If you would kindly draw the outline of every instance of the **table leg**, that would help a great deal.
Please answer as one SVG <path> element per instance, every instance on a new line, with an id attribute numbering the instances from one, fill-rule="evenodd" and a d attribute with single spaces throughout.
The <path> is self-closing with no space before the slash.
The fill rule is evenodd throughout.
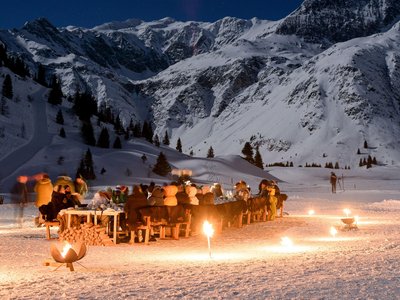
<path id="1" fill-rule="evenodd" d="M 114 215 L 114 227 L 113 236 L 114 244 L 117 244 L 117 222 L 118 214 Z"/>

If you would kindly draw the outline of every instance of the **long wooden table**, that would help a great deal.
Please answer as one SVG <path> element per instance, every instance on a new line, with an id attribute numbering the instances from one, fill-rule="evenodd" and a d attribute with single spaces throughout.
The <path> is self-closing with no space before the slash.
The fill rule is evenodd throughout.
<path id="1" fill-rule="evenodd" d="M 67 227 L 70 228 L 71 224 L 71 217 L 72 215 L 81 216 L 86 216 L 88 224 L 89 222 L 90 224 L 92 216 L 94 219 L 94 224 L 97 225 L 97 216 L 113 216 L 113 236 L 112 241 L 113 239 L 114 244 L 117 244 L 117 226 L 119 222 L 120 216 L 120 215 L 124 213 L 124 211 L 120 210 L 113 210 L 107 209 L 102 211 L 98 210 L 82 209 L 67 209 L 62 211 L 67 215 Z"/>

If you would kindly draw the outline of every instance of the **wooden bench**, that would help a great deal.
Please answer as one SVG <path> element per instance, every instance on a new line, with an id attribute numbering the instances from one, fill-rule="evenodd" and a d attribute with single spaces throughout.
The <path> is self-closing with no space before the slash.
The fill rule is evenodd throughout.
<path id="1" fill-rule="evenodd" d="M 139 230 L 143 230 L 145 231 L 144 240 L 144 244 L 147 245 L 149 244 L 150 234 L 151 227 L 150 216 L 144 216 L 143 219 L 144 217 L 145 224 L 139 225 L 131 229 L 131 235 L 130 244 L 134 244 L 135 236 L 135 232 L 137 232 Z"/>
<path id="2" fill-rule="evenodd" d="M 165 240 L 166 236 L 166 228 L 170 228 L 171 230 L 171 237 L 174 239 L 178 240 L 182 229 L 183 233 L 184 237 L 188 238 L 190 234 L 191 220 L 191 213 L 187 211 L 184 221 L 173 223 L 169 223 L 161 224 L 160 229 L 160 238 Z M 181 226 L 184 226 L 184 228 L 181 228 Z"/>
<path id="3" fill-rule="evenodd" d="M 51 240 L 51 237 L 50 228 L 54 226 L 58 226 L 58 227 L 60 226 L 60 222 L 55 220 L 51 221 L 46 221 L 44 222 L 46 229 L 46 238 L 47 240 Z"/>

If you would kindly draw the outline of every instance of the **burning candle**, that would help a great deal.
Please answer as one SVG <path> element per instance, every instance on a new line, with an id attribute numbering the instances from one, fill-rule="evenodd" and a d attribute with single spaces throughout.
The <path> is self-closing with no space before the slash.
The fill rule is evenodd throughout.
<path id="1" fill-rule="evenodd" d="M 211 259 L 211 250 L 210 239 L 213 235 L 214 234 L 214 230 L 211 224 L 206 220 L 203 224 L 203 231 L 206 236 L 207 236 L 208 246 L 209 256 Z"/>

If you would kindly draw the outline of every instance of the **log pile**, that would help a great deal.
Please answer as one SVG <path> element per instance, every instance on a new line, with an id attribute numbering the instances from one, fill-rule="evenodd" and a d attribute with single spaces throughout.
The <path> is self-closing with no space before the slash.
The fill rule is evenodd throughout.
<path id="1" fill-rule="evenodd" d="M 94 225 L 90 223 L 84 223 L 77 227 L 71 227 L 64 230 L 63 232 L 59 233 L 59 241 L 66 241 L 70 243 L 82 242 L 87 245 L 96 246 L 107 246 L 114 245 L 112 240 L 106 232 L 106 228 L 98 225 Z"/>

